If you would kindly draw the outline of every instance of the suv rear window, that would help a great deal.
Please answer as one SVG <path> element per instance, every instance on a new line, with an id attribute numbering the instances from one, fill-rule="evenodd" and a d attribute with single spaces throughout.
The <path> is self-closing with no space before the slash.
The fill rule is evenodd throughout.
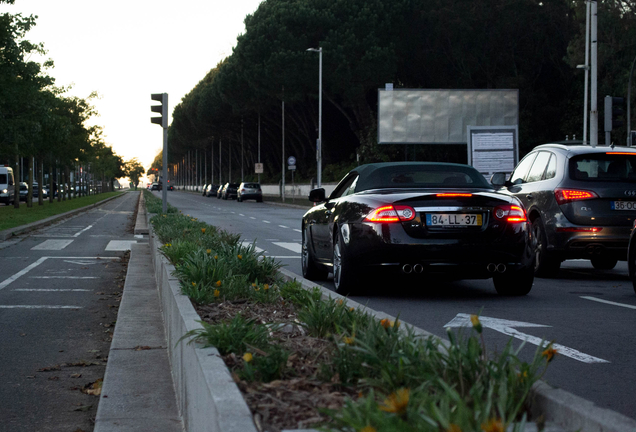
<path id="1" fill-rule="evenodd" d="M 623 181 L 636 182 L 636 154 L 632 155 L 623 155 L 598 153 L 600 154 L 595 154 L 581 155 L 570 159 L 569 169 L 571 178 L 575 180 L 582 180 L 605 181 L 610 182 Z"/>
<path id="2" fill-rule="evenodd" d="M 245 183 L 242 185 L 246 188 L 253 188 L 258 189 L 260 188 L 260 184 L 258 183 Z"/>

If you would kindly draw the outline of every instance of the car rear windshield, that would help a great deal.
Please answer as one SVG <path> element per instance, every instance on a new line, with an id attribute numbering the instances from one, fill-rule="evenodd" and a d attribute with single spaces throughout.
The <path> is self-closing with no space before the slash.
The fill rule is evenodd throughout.
<path id="1" fill-rule="evenodd" d="M 260 188 L 260 184 L 258 183 L 244 183 L 244 187 L 247 188 L 251 188 L 258 189 Z"/>
<path id="2" fill-rule="evenodd" d="M 636 182 L 636 155 L 626 154 L 598 153 L 600 154 L 592 154 L 582 155 L 571 158 L 569 168 L 570 172 L 570 176 L 573 180 L 612 182 L 620 181 L 625 182 Z"/>
<path id="3" fill-rule="evenodd" d="M 468 166 L 450 165 L 423 165 L 419 166 L 413 165 L 401 165 L 395 166 L 383 167 L 376 170 L 362 184 L 358 183 L 357 190 L 363 190 L 383 188 L 449 188 L 447 189 L 473 187 L 491 189 L 493 188 L 478 171 Z"/>

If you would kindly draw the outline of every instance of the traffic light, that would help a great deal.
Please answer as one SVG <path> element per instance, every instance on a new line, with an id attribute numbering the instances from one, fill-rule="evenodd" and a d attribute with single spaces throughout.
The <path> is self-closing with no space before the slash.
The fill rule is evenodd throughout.
<path id="1" fill-rule="evenodd" d="M 616 97 L 606 96 L 604 101 L 605 103 L 605 131 L 608 132 L 620 127 L 624 125 L 624 113 L 625 115 L 624 106 L 624 98 L 620 97 Z"/>
<path id="2" fill-rule="evenodd" d="M 164 128 L 168 128 L 168 117 L 167 113 L 168 107 L 168 93 L 162 93 L 160 94 L 151 94 L 151 99 L 155 101 L 160 101 L 161 105 L 151 105 L 151 111 L 156 113 L 160 113 L 162 115 L 159 117 L 151 117 L 151 122 L 159 125 Z"/>

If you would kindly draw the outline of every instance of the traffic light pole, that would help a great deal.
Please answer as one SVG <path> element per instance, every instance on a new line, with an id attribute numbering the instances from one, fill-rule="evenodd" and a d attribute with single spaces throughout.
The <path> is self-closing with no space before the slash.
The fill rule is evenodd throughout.
<path id="1" fill-rule="evenodd" d="M 163 178 L 162 185 L 162 213 L 167 215 L 167 185 L 168 181 L 167 172 L 167 156 L 168 150 L 167 146 L 168 134 L 168 95 L 166 92 L 161 94 L 152 94 L 151 97 L 152 100 L 161 102 L 161 105 L 151 106 L 151 112 L 161 113 L 161 117 L 151 117 L 151 123 L 158 124 L 163 127 L 163 147 L 162 174 Z"/>

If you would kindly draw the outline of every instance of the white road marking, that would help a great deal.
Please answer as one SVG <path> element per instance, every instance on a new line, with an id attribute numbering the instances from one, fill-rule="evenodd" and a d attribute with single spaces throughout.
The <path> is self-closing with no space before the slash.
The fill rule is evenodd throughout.
<path id="1" fill-rule="evenodd" d="M 249 219 L 256 220 L 256 218 L 254 217 L 249 217 L 251 218 Z"/>
<path id="2" fill-rule="evenodd" d="M 244 241 L 240 244 L 244 247 L 248 247 L 252 246 L 253 243 L 248 241 Z M 255 252 L 257 253 L 264 252 L 264 249 L 260 248 L 256 246 L 254 246 L 255 248 Z"/>
<path id="3" fill-rule="evenodd" d="M 89 226 L 80 231 L 75 234 L 74 233 L 74 237 L 78 237 L 80 235 L 84 232 L 92 228 L 93 226 L 94 225 L 89 225 Z"/>
<path id="4" fill-rule="evenodd" d="M 535 345 L 544 347 L 548 345 L 546 341 L 540 338 L 522 333 L 512 327 L 551 327 L 546 325 L 537 324 L 479 316 L 479 320 L 483 326 Z M 585 363 L 610 363 L 609 361 L 588 355 L 568 347 L 559 344 L 553 343 L 552 347 L 557 350 L 557 353 Z M 457 316 L 443 327 L 472 327 L 472 325 L 469 314 L 459 313 Z"/>
<path id="5" fill-rule="evenodd" d="M 272 222 L 265 220 L 261 221 L 264 223 L 270 224 Z"/>
<path id="6" fill-rule="evenodd" d="M 246 215 L 242 214 L 239 213 L 240 216 L 244 217 Z"/>
<path id="7" fill-rule="evenodd" d="M 29 276 L 29 278 L 34 279 L 99 279 L 99 277 L 85 276 Z"/>
<path id="8" fill-rule="evenodd" d="M 108 243 L 108 244 L 105 250 L 108 251 L 122 251 L 131 250 L 131 245 L 137 243 L 136 239 L 132 241 L 128 240 L 113 240 Z"/>
<path id="9" fill-rule="evenodd" d="M 293 229 L 293 231 L 300 232 L 302 233 L 302 231 L 298 229 Z"/>
<path id="10" fill-rule="evenodd" d="M 94 290 L 82 289 L 16 289 L 12 291 L 29 292 L 90 292 Z"/>
<path id="11" fill-rule="evenodd" d="M 604 300 L 589 296 L 581 296 L 581 298 L 606 304 L 623 307 L 632 309 L 636 309 L 636 306 L 627 304 L 620 303 Z"/>
<path id="12" fill-rule="evenodd" d="M 289 227 L 282 225 L 277 225 L 282 228 L 289 229 Z"/>
<path id="13" fill-rule="evenodd" d="M 302 257 L 298 256 L 267 256 L 267 258 L 280 259 L 299 259 Z"/>
<path id="14" fill-rule="evenodd" d="M 67 306 L 45 305 L 0 305 L 0 309 L 15 309 L 19 308 L 30 309 L 80 309 L 84 307 L 79 306 Z"/>
<path id="15" fill-rule="evenodd" d="M 297 243 L 279 242 L 274 242 L 272 243 L 276 245 L 292 251 L 293 252 L 300 254 L 301 252 L 301 244 Z"/>
<path id="16" fill-rule="evenodd" d="M 144 237 L 144 236 L 140 234 L 141 235 L 134 235 L 135 238 L 139 239 L 143 239 Z"/>
<path id="17" fill-rule="evenodd" d="M 31 250 L 62 250 L 75 240 L 68 240 L 64 239 L 64 240 L 59 239 L 57 240 L 47 240 L 31 248 Z"/>
<path id="18" fill-rule="evenodd" d="M 65 262 L 67 262 L 81 265 L 96 264 L 92 261 L 70 261 L 66 259 L 78 260 L 76 259 L 89 260 L 116 260 L 120 257 L 74 257 L 46 256 L 42 257 L 35 262 L 25 268 L 12 276 L 6 279 L 0 283 L 0 290 L 4 289 L 7 286 L 19 278 L 35 268 L 48 259 L 65 259 Z"/>

